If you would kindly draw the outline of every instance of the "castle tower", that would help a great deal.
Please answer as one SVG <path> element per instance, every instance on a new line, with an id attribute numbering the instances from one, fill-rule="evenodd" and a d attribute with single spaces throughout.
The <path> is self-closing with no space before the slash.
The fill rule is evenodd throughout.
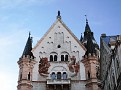
<path id="1" fill-rule="evenodd" d="M 34 57 L 31 51 L 32 49 L 32 36 L 31 38 L 29 33 L 29 36 L 24 50 L 21 58 L 20 58 L 18 62 L 19 68 L 19 76 L 17 90 L 32 90 L 32 86 L 33 88 L 32 83 L 32 73 L 33 67 L 36 62 L 34 59 Z"/>
<path id="2" fill-rule="evenodd" d="M 86 84 L 85 87 L 86 85 L 86 90 L 99 90 L 98 85 L 98 76 L 99 72 L 98 74 L 99 67 L 99 63 L 98 50 L 98 46 L 94 38 L 93 33 L 93 31 L 92 33 L 88 23 L 87 18 L 86 21 L 86 25 L 83 39 L 81 35 L 81 37 L 80 41 L 83 43 L 87 50 L 82 60 L 83 65 L 84 63 L 85 69 L 86 80 Z"/>

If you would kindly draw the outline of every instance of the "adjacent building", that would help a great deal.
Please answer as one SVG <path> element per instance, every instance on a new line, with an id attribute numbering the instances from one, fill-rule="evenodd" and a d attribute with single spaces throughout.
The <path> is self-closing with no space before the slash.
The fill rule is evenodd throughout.
<path id="1" fill-rule="evenodd" d="M 19 68 L 19 76 L 17 90 L 99 90 L 98 84 L 99 70 L 99 47 L 89 26 L 87 18 L 86 20 L 86 24 L 84 33 L 83 37 L 82 34 L 80 40 L 75 36 L 62 20 L 60 13 L 58 10 L 58 14 L 55 22 L 54 23 L 45 34 L 38 42 L 34 48 L 32 48 L 32 39 L 30 35 L 30 33 L 25 47 L 23 53 L 18 62 Z"/>
<path id="2" fill-rule="evenodd" d="M 106 36 L 106 34 L 102 34 L 100 38 L 100 71 L 102 72 L 100 72 L 102 83 L 101 88 L 102 86 L 102 90 L 121 90 L 121 35 L 110 36 Z"/>

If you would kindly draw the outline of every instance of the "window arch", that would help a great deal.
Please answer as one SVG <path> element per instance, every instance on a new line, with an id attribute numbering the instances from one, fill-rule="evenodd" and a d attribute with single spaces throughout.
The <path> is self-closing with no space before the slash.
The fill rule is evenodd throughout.
<path id="1" fill-rule="evenodd" d="M 18 80 L 22 80 L 22 71 L 20 74 L 20 79 Z"/>
<path id="2" fill-rule="evenodd" d="M 66 52 L 62 52 L 61 55 L 61 61 L 68 61 L 69 54 Z"/>
<path id="3" fill-rule="evenodd" d="M 50 61 L 53 61 L 53 55 L 50 55 Z"/>
<path id="4" fill-rule="evenodd" d="M 57 61 L 57 55 L 54 55 L 54 61 Z"/>
<path id="5" fill-rule="evenodd" d="M 64 55 L 61 55 L 61 61 L 64 61 Z"/>
<path id="6" fill-rule="evenodd" d="M 67 79 L 67 73 L 65 72 L 63 72 L 63 79 Z"/>
<path id="7" fill-rule="evenodd" d="M 52 72 L 51 77 L 53 81 L 56 77 L 55 72 Z"/>
<path id="8" fill-rule="evenodd" d="M 29 81 L 30 79 L 30 71 L 27 78 Z"/>
<path id="9" fill-rule="evenodd" d="M 56 52 L 52 52 L 51 54 L 50 52 L 50 61 L 52 62 L 53 61 L 57 61 L 57 57 L 58 59 L 57 54 Z"/>
<path id="10" fill-rule="evenodd" d="M 68 61 L 68 55 L 65 55 L 65 61 Z"/>
<path id="11" fill-rule="evenodd" d="M 61 72 L 57 72 L 57 79 L 61 79 Z"/>
<path id="12" fill-rule="evenodd" d="M 88 70 L 88 79 L 92 78 L 90 76 L 90 72 Z"/>

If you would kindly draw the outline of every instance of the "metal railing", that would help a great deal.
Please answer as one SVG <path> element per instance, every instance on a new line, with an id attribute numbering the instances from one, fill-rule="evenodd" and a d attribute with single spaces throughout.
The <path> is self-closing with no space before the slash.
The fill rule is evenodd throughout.
<path id="1" fill-rule="evenodd" d="M 50 79 L 47 79 L 47 84 L 70 84 L 70 79 L 52 79 L 54 80 Z"/>

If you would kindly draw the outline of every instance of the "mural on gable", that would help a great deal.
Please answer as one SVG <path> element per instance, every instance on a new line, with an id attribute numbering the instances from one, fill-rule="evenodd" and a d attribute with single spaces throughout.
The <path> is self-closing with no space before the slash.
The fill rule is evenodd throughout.
<path id="1" fill-rule="evenodd" d="M 75 56 L 72 56 L 71 61 L 70 61 L 68 66 L 71 73 L 70 77 L 71 76 L 72 77 L 76 76 L 79 71 L 79 63 L 76 62 L 76 60 Z"/>
<path id="2" fill-rule="evenodd" d="M 46 58 L 40 58 L 39 65 L 39 70 L 38 71 L 41 76 L 48 76 L 49 72 L 48 74 L 48 68 L 50 67 L 50 63 L 48 62 L 48 58 L 44 57 Z"/>

